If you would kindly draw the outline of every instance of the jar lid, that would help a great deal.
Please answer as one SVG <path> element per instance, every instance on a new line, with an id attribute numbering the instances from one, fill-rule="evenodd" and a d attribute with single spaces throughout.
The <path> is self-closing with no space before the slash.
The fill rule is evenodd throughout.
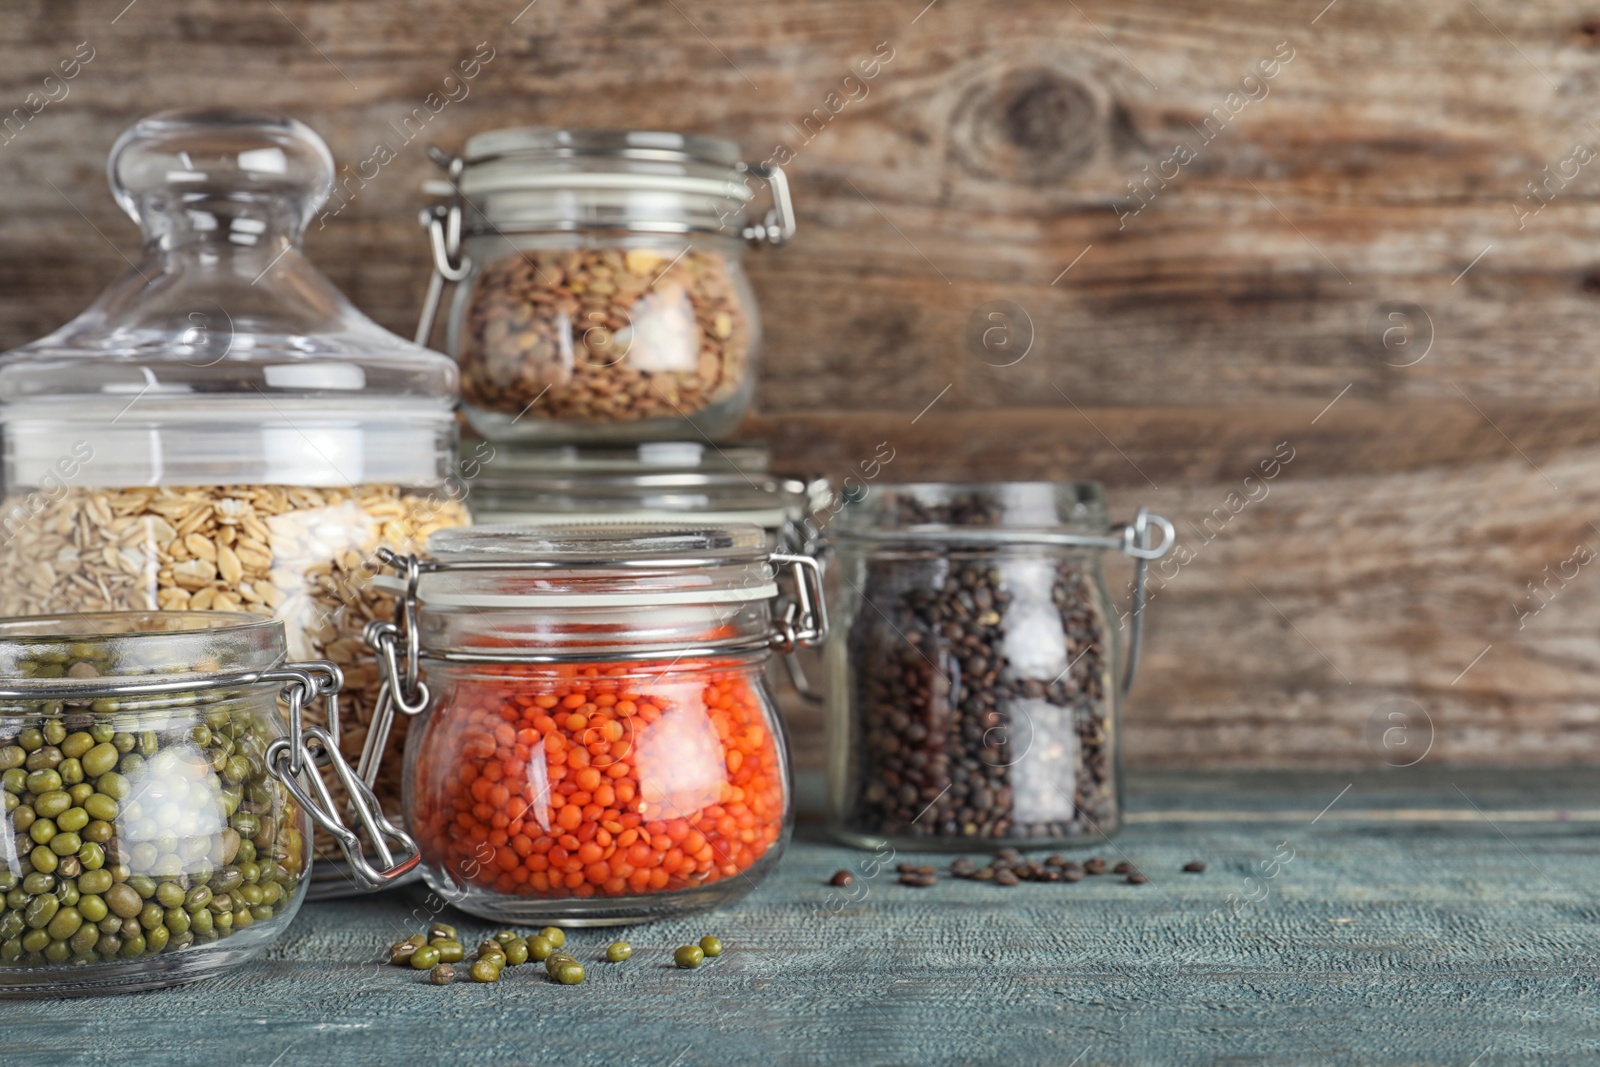
<path id="1" fill-rule="evenodd" d="M 459 188 L 468 200 L 514 191 L 571 189 L 618 190 L 696 195 L 745 203 L 754 195 L 741 176 L 739 150 L 733 142 L 719 138 L 666 131 L 516 128 L 484 132 L 469 139 L 464 149 Z M 440 196 L 452 192 L 446 184 Z M 427 191 L 440 194 L 437 185 Z"/>
<path id="2" fill-rule="evenodd" d="M 644 475 L 693 473 L 761 476 L 771 469 L 770 447 L 760 442 L 713 444 L 696 441 L 663 441 L 631 444 L 597 445 L 537 445 L 529 443 L 494 443 L 492 457 L 484 460 L 480 484 L 509 484 L 568 477 L 590 478 L 596 475 Z M 473 443 L 463 441 L 464 450 Z"/>
<path id="3" fill-rule="evenodd" d="M 769 600 L 778 594 L 775 581 L 765 567 L 770 557 L 764 530 L 752 524 L 696 527 L 650 524 L 602 526 L 560 526 L 493 525 L 438 531 L 430 537 L 418 578 L 417 597 L 424 607 L 625 607 L 732 604 Z"/>
<path id="4" fill-rule="evenodd" d="M 553 568 L 693 569 L 706 566 L 763 560 L 768 552 L 761 529 L 753 525 L 698 527 L 643 524 L 604 526 L 557 525 L 538 527 L 504 524 L 445 529 L 430 535 L 427 548 L 430 559 L 447 564 L 524 561 L 530 565 Z"/>
<path id="5" fill-rule="evenodd" d="M 786 181 L 766 167 L 752 167 L 740 161 L 737 145 L 719 138 L 666 131 L 517 128 L 484 132 L 470 138 L 460 158 L 436 157 L 447 162 L 448 179 L 424 182 L 424 193 L 468 208 L 463 220 L 467 234 L 502 239 L 508 233 L 589 230 L 720 234 L 733 238 L 758 235 L 782 244 L 793 232 L 792 208 L 788 207 Z M 744 211 L 756 193 L 746 178 L 750 175 L 771 183 L 787 217 L 772 235 L 764 226 L 754 235 L 745 233 Z"/>
<path id="6" fill-rule="evenodd" d="M 239 612 L 146 612 L 103 612 L 0 618 L 0 690 L 20 691 L 32 685 L 78 685 L 99 690 L 125 683 L 148 682 L 151 675 L 161 675 L 175 687 L 192 686 L 217 675 L 270 670 L 286 660 L 285 628 L 279 620 Z"/>
<path id="7" fill-rule="evenodd" d="M 258 483 L 332 486 L 368 482 L 435 483 L 439 479 L 453 426 L 456 373 L 453 361 L 390 333 L 363 315 L 300 254 L 299 239 L 333 190 L 334 165 L 324 142 L 305 125 L 284 116 L 227 109 L 201 109 L 153 114 L 122 133 L 107 166 L 116 200 L 145 231 L 144 259 L 76 318 L 50 335 L 0 357 L 0 420 L 9 438 L 7 482 L 31 487 L 80 441 L 93 453 L 81 483 L 104 485 Z"/>
<path id="8" fill-rule="evenodd" d="M 475 135 L 466 142 L 464 157 L 468 164 L 479 164 L 514 154 L 525 159 L 544 158 L 554 160 L 611 156 L 677 165 L 704 164 L 731 168 L 739 163 L 739 149 L 733 141 L 716 137 L 670 131 L 644 131 L 609 129 L 564 129 L 523 127 L 494 130 Z"/>
<path id="9" fill-rule="evenodd" d="M 1098 482 L 919 483 L 875 485 L 862 497 L 848 502 L 830 529 L 830 535 L 841 540 L 904 541 L 1037 541 L 1082 544 L 1086 547 L 1118 547 L 1119 541 L 1105 537 L 1110 525 L 1104 493 Z"/>
<path id="10" fill-rule="evenodd" d="M 820 486 L 767 474 L 771 453 L 760 444 L 713 446 L 695 442 L 660 442 L 633 446 L 524 448 L 501 445 L 481 460 L 472 486 L 474 514 L 483 522 L 533 525 L 684 524 L 715 526 L 753 523 L 776 535 L 789 524 L 801 522 L 819 506 Z"/>

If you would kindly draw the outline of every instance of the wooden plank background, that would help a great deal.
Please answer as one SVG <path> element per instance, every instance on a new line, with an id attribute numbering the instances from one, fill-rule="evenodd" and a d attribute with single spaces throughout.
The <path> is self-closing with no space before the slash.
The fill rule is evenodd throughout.
<path id="1" fill-rule="evenodd" d="M 427 271 L 415 215 L 427 140 L 454 148 L 472 131 L 513 124 L 657 127 L 723 133 L 759 160 L 788 145 L 802 232 L 789 248 L 749 256 L 769 328 L 755 433 L 773 440 L 785 466 L 841 478 L 887 439 L 893 478 L 1098 478 L 1122 514 L 1146 503 L 1177 521 L 1192 558 L 1155 592 L 1146 669 L 1128 716 L 1128 758 L 1145 765 L 1291 765 L 1403 763 L 1426 746 L 1430 761 L 1552 763 L 1599 757 L 1600 569 L 1572 561 L 1600 550 L 1600 433 L 1594 327 L 1600 319 L 1595 93 L 1600 81 L 1600 14 L 1573 2 L 1342 0 L 824 0 L 760 5 L 707 0 L 417 0 L 33 0 L 0 9 L 0 113 L 9 112 L 87 41 L 94 58 L 0 149 L 0 344 L 22 343 L 70 318 L 137 250 L 137 236 L 104 189 L 103 160 L 117 132 L 145 111 L 210 102 L 282 108 L 324 133 L 341 164 L 356 165 L 485 41 L 495 52 L 478 79 L 308 243 L 315 260 L 375 319 L 409 334 Z M 807 141 L 796 130 L 876 48 L 893 57 Z M 1230 515 L 1229 494 L 1285 441 L 1294 454 L 1264 498 Z M 1013 347 L 988 351 L 970 342 L 971 324 L 1005 301 Z M 1404 747 L 1378 741 L 1395 710 L 1410 718 Z M 816 721 L 801 722 L 800 762 L 817 762 Z"/>

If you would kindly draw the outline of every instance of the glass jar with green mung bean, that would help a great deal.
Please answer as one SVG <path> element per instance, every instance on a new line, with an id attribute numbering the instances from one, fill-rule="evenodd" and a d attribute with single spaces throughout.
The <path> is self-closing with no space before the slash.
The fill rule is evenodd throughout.
<path id="1" fill-rule="evenodd" d="M 401 876 L 418 862 L 411 840 L 385 821 L 371 793 L 337 753 L 338 669 L 329 663 L 286 663 L 284 629 L 278 620 L 231 613 L 129 612 L 0 619 L 0 995 L 51 995 L 163 987 L 202 978 L 244 963 L 284 931 L 305 894 L 312 821 L 331 831 L 348 853 L 353 877 L 371 889 Z M 363 841 L 322 799 L 317 763 L 327 763 L 353 797 L 353 810 L 378 863 L 368 862 Z M 325 703 L 330 728 L 304 726 L 301 710 L 316 699 Z"/>

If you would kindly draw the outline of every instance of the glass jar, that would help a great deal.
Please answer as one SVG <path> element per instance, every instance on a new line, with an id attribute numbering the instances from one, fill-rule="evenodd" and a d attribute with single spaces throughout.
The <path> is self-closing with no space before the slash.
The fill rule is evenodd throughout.
<path id="1" fill-rule="evenodd" d="M 592 442 L 719 438 L 733 430 L 751 405 L 761 330 L 758 309 L 739 259 L 746 242 L 784 243 L 795 231 L 786 180 L 780 167 L 741 163 L 734 144 L 710 137 L 647 131 L 502 129 L 472 137 L 460 158 L 448 160 L 449 182 L 427 187 L 446 202 L 424 214 L 436 266 L 417 337 L 426 344 L 445 280 L 458 283 L 449 315 L 447 348 L 460 364 L 464 414 L 476 431 L 492 439 L 537 438 Z M 769 186 L 774 206 L 762 225 L 746 225 L 751 176 Z"/>
<path id="2" fill-rule="evenodd" d="M 659 526 L 581 528 L 483 527 L 434 535 L 427 559 L 393 557 L 412 593 L 394 625 L 376 624 L 368 633 L 389 667 L 400 710 L 422 714 L 406 745 L 406 815 L 422 850 L 424 877 L 434 890 L 468 913 L 501 922 L 603 925 L 659 919 L 708 909 L 743 895 L 775 866 L 793 822 L 787 745 L 761 670 L 770 651 L 821 641 L 826 631 L 818 568 L 809 557 L 772 553 L 756 526 L 690 529 Z M 805 600 L 795 625 L 773 619 L 770 609 L 778 567 L 792 568 Z"/>
<path id="3" fill-rule="evenodd" d="M 330 731 L 303 723 L 302 711 L 320 695 L 335 718 L 339 670 L 327 663 L 287 663 L 283 624 L 243 613 L 88 613 L 0 620 L 0 943 L 0 994 L 48 995 L 161 987 L 206 977 L 237 966 L 259 953 L 289 926 L 309 884 L 311 820 L 333 831 L 363 888 L 389 885 L 418 864 L 415 846 L 384 819 L 376 801 L 337 754 Z M 330 761 L 380 859 L 375 869 L 362 854 L 360 840 L 335 813 L 313 763 Z M 289 702 L 288 730 L 278 708 L 280 696 Z"/>
<path id="4" fill-rule="evenodd" d="M 1143 512 L 1128 526 L 1111 527 L 1101 489 L 1093 483 L 1000 483 L 983 485 L 920 484 L 879 487 L 840 513 L 829 533 L 836 553 L 838 621 L 828 645 L 830 831 L 857 846 L 960 850 L 997 845 L 1042 846 L 1101 839 L 1120 828 L 1119 730 L 1121 701 L 1135 673 L 1143 616 L 1146 564 L 1168 552 L 1175 536 L 1170 522 Z M 1129 617 L 1119 614 L 1105 587 L 1100 555 L 1109 548 L 1135 559 L 1134 602 Z M 1149 543 L 1152 526 L 1163 533 L 1160 544 Z"/>
<path id="5" fill-rule="evenodd" d="M 360 751 L 379 680 L 361 636 L 366 621 L 391 616 L 393 605 L 367 587 L 377 545 L 421 545 L 431 530 L 467 521 L 453 474 L 455 368 L 449 359 L 394 336 L 364 317 L 300 253 L 299 238 L 332 187 L 333 163 L 321 138 L 291 118 L 226 110 L 167 112 L 144 119 L 123 134 L 109 156 L 110 181 L 118 202 L 145 230 L 144 256 L 82 314 L 53 334 L 0 357 L 0 429 L 5 436 L 4 501 L 0 505 L 0 615 L 112 610 L 248 611 L 282 620 L 293 659 L 331 659 L 347 671 L 345 753 Z M 397 780 L 378 783 L 392 811 L 399 811 Z"/>

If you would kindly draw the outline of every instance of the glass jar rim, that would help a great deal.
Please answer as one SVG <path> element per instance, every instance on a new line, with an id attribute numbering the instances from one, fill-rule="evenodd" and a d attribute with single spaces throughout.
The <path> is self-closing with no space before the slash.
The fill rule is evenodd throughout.
<path id="1" fill-rule="evenodd" d="M 1010 482 L 916 482 L 868 486 L 862 497 L 847 503 L 829 530 L 829 538 L 841 541 L 901 542 L 1056 543 L 1088 548 L 1115 548 L 1121 541 L 1108 535 L 1111 528 L 1103 486 L 1093 481 L 1014 481 Z"/>
<path id="2" fill-rule="evenodd" d="M 37 689 L 72 689 L 92 698 L 95 690 L 132 684 L 167 691 L 200 688 L 212 681 L 236 682 L 283 665 L 287 657 L 286 636 L 281 620 L 240 612 L 180 611 L 151 610 L 0 617 L 0 690 L 22 692 Z M 41 665 L 63 665 L 73 658 L 82 661 L 91 655 L 101 656 L 107 670 L 94 674 L 53 676 L 36 672 Z"/>
<path id="3" fill-rule="evenodd" d="M 468 240 L 511 233 L 531 234 L 585 230 L 615 230 L 660 235 L 697 234 L 703 239 L 720 235 L 739 245 L 744 211 L 756 194 L 747 177 L 753 170 L 740 160 L 737 145 L 720 138 L 674 132 L 589 129 L 508 128 L 480 133 L 469 140 L 461 156 L 448 163 L 448 179 L 423 182 L 426 195 L 469 207 L 461 236 Z"/>
<path id="4" fill-rule="evenodd" d="M 634 130 L 615 128 L 579 128 L 511 127 L 482 132 L 469 138 L 463 150 L 463 160 L 469 166 L 512 155 L 531 161 L 541 158 L 562 159 L 592 156 L 612 156 L 656 162 L 699 163 L 735 167 L 740 163 L 738 146 L 731 140 L 707 135 L 659 130 Z"/>
<path id="5" fill-rule="evenodd" d="M 769 601 L 777 595 L 765 529 L 752 523 L 704 526 L 665 523 L 557 524 L 494 524 L 439 531 L 430 537 L 426 557 L 417 563 L 415 593 L 420 609 L 521 610 L 579 608 L 637 608 L 732 605 Z M 376 587 L 404 593 L 405 581 L 379 575 Z"/>
<path id="6" fill-rule="evenodd" d="M 492 458 L 483 461 L 483 472 L 477 480 L 481 484 L 498 475 L 509 483 L 551 478 L 699 473 L 760 480 L 772 469 L 770 448 L 760 441 L 711 444 L 695 441 L 662 441 L 631 444 L 551 444 L 495 442 Z M 475 442 L 463 438 L 463 448 Z"/>
<path id="7" fill-rule="evenodd" d="M 761 529 L 753 524 L 708 525 L 621 523 L 612 525 L 554 524 L 536 527 L 517 524 L 495 524 L 446 529 L 435 532 L 428 540 L 428 556 L 442 563 L 509 564 L 534 564 L 551 569 L 627 566 L 659 570 L 757 562 L 768 554 Z"/>

